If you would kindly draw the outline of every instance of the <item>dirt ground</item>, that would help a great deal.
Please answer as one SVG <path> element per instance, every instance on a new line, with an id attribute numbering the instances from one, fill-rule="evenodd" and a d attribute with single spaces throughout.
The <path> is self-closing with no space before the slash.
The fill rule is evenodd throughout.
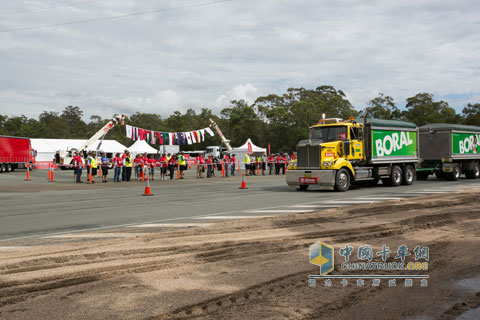
<path id="1" fill-rule="evenodd" d="M 320 212 L 216 223 L 210 226 L 177 230 L 128 238 L 23 248 L 15 251 L 0 251 L 0 319 L 298 319 L 457 319 L 480 319 L 480 226 L 479 189 L 468 192 L 446 194 L 326 210 Z M 416 245 L 429 248 L 429 271 L 409 271 L 402 274 L 429 274 L 428 286 L 424 287 L 415 279 L 412 287 L 407 287 L 400 280 L 395 287 L 388 287 L 388 280 L 382 280 L 380 287 L 372 287 L 370 279 L 361 287 L 351 280 L 347 287 L 340 284 L 341 279 L 332 279 L 332 287 L 326 287 L 321 279 L 314 288 L 308 285 L 308 275 L 319 274 L 319 268 L 309 263 L 309 247 L 318 240 L 335 247 L 335 268 L 331 275 L 349 274 L 341 269 L 343 258 L 337 251 L 347 244 L 356 248 L 366 244 L 372 245 L 375 253 L 385 244 L 394 252 L 388 261 L 394 262 L 395 249 L 403 243 L 412 251 Z M 358 261 L 355 251 L 350 261 Z"/>

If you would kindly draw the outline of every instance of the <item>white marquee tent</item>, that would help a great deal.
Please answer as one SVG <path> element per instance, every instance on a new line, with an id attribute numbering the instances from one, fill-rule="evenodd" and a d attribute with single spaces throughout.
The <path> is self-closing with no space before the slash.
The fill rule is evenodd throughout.
<path id="1" fill-rule="evenodd" d="M 67 150 L 73 148 L 78 148 L 88 140 L 84 139 L 31 139 L 32 148 L 36 150 L 37 154 L 36 161 L 51 161 L 54 157 L 57 150 Z M 115 140 L 103 140 L 100 150 L 101 150 L 107 153 L 114 153 L 118 152 L 122 153 L 128 147 L 126 147 Z M 98 145 L 98 141 L 94 143 L 92 149 L 96 149 Z"/>
<path id="2" fill-rule="evenodd" d="M 151 154 L 157 154 L 158 150 L 152 147 L 144 140 L 138 140 L 128 148 L 134 158 L 137 154 L 141 153 L 142 154 L 146 152 L 146 153 Z"/>
<path id="3" fill-rule="evenodd" d="M 249 137 L 246 142 L 242 146 L 235 148 L 233 148 L 232 153 L 236 155 L 236 159 L 240 161 L 243 165 L 243 158 L 246 153 L 248 153 L 249 147 L 250 144 L 253 153 L 257 155 L 262 155 L 260 154 L 266 153 L 266 148 L 262 148 L 255 145 L 253 143 Z"/>

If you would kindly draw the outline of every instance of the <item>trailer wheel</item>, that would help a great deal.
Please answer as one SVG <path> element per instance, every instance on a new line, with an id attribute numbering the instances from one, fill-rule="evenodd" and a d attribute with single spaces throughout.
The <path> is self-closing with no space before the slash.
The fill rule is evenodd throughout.
<path id="1" fill-rule="evenodd" d="M 478 179 L 480 176 L 480 166 L 478 163 L 474 163 L 473 168 L 473 170 L 471 170 L 465 171 L 465 174 L 468 179 Z"/>
<path id="2" fill-rule="evenodd" d="M 460 169 L 458 164 L 454 164 L 453 169 L 452 167 L 452 172 L 447 174 L 447 179 L 451 181 L 457 181 L 459 179 L 460 175 Z"/>
<path id="3" fill-rule="evenodd" d="M 350 185 L 350 176 L 347 170 L 343 168 L 339 170 L 338 170 L 336 174 L 335 181 L 335 190 L 338 191 L 343 192 L 348 190 Z"/>
<path id="4" fill-rule="evenodd" d="M 9 172 L 11 168 L 11 164 L 7 164 L 6 163 L 4 172 Z"/>
<path id="5" fill-rule="evenodd" d="M 415 175 L 415 172 L 412 166 L 408 165 L 407 165 L 403 168 L 402 183 L 404 185 L 410 185 L 413 183 Z"/>
<path id="6" fill-rule="evenodd" d="M 448 176 L 449 175 L 441 171 L 435 171 L 435 173 L 434 173 L 437 179 L 447 179 Z"/>
<path id="7" fill-rule="evenodd" d="M 8 167 L 9 165 L 9 170 L 10 172 L 14 172 L 15 168 L 15 165 L 9 164 Z"/>
<path id="8" fill-rule="evenodd" d="M 390 177 L 386 178 L 382 178 L 382 180 L 383 184 L 389 186 L 393 186 L 395 187 L 400 185 L 402 181 L 402 171 L 400 167 L 395 165 L 396 166 L 392 166 Z"/>
<path id="9" fill-rule="evenodd" d="M 299 191 L 306 191 L 308 189 L 309 185 L 299 185 L 296 189 Z"/>

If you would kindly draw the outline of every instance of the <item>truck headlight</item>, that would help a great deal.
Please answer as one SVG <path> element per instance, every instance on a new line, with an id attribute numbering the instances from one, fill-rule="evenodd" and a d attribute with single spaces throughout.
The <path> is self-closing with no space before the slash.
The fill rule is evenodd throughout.
<path id="1" fill-rule="evenodd" d="M 332 165 L 332 161 L 324 161 L 323 164 L 323 166 L 331 166 Z"/>

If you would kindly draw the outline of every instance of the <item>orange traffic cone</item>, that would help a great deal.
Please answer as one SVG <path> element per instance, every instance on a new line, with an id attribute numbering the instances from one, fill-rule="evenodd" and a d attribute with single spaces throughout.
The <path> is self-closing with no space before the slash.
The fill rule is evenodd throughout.
<path id="1" fill-rule="evenodd" d="M 152 196 L 150 186 L 149 179 L 147 175 L 146 180 L 146 184 L 144 194 L 141 195 L 145 196 Z"/>
<path id="2" fill-rule="evenodd" d="M 242 176 L 242 180 L 241 185 L 239 189 L 248 189 L 246 185 L 245 177 L 245 173 L 243 173 Z"/>

